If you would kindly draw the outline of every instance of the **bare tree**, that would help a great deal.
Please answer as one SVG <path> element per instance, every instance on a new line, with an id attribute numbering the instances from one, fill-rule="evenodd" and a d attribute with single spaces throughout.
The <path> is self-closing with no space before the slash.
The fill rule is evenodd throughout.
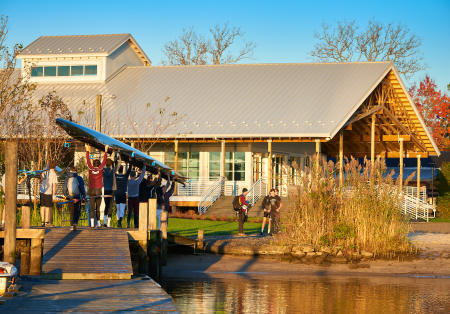
<path id="1" fill-rule="evenodd" d="M 356 25 L 355 21 L 350 21 L 338 22 L 334 28 L 324 23 L 321 31 L 314 34 L 317 41 L 310 55 L 320 62 L 338 62 L 361 61 L 392 61 L 395 65 L 398 71 L 408 79 L 415 73 L 425 68 L 424 67 L 419 49 L 421 45 L 421 40 L 415 35 L 410 33 L 408 28 L 399 24 L 395 25 L 391 23 L 385 24 L 371 20 L 365 29 L 361 29 Z"/>
<path id="2" fill-rule="evenodd" d="M 162 61 L 163 64 L 176 65 L 192 65 L 215 64 L 225 64 L 236 63 L 252 56 L 255 47 L 255 43 L 250 41 L 243 40 L 244 36 L 244 32 L 238 27 L 231 27 L 226 23 L 222 25 L 216 25 L 209 30 L 209 34 L 210 38 L 197 34 L 192 27 L 188 29 L 184 29 L 182 34 L 176 40 L 168 42 L 163 49 L 163 53 L 166 59 Z M 233 47 L 242 39 L 240 48 L 236 51 Z"/>

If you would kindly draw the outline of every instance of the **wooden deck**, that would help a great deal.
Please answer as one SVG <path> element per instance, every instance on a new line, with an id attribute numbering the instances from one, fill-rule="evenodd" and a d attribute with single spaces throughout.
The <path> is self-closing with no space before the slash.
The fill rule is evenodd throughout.
<path id="1" fill-rule="evenodd" d="M 136 278 L 129 280 L 50 280 L 39 280 L 21 281 L 22 288 L 15 297 L 7 300 L 4 304 L 0 305 L 0 313 L 50 313 L 73 312 L 81 313 L 108 312 L 120 313 L 125 312 L 162 313 L 178 313 L 172 298 L 152 280 L 142 280 L 146 278 Z"/>
<path id="2" fill-rule="evenodd" d="M 128 235 L 126 230 L 116 229 L 81 229 L 76 231 L 72 231 L 68 228 L 53 228 L 45 230 L 42 264 L 42 277 L 50 279 L 130 279 L 133 272 L 131 264 Z"/>

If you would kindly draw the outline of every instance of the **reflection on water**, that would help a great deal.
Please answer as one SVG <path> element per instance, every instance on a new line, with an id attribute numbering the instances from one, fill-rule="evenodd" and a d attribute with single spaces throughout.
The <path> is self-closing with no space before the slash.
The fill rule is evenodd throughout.
<path id="1" fill-rule="evenodd" d="M 164 288 L 174 299 L 180 313 L 352 313 L 450 313 L 450 279 L 396 278 L 375 277 L 359 278 L 302 277 L 294 280 L 270 279 L 251 279 L 247 278 L 192 280 L 167 279 L 162 283 Z"/>

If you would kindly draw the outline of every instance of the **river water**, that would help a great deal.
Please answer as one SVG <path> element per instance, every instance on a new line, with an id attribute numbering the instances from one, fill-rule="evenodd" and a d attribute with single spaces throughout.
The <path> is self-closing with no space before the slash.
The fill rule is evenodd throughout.
<path id="1" fill-rule="evenodd" d="M 450 278 L 396 277 L 383 277 L 379 276 L 365 277 L 342 277 L 316 276 L 292 278 L 252 278 L 247 274 L 239 274 L 229 278 L 225 276 L 221 278 L 192 279 L 170 278 L 162 281 L 163 288 L 173 297 L 180 313 L 356 313 L 450 313 Z"/>

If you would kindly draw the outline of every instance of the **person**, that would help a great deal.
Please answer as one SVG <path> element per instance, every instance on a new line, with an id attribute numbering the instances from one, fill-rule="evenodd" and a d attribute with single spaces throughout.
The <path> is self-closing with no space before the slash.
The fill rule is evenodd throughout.
<path id="1" fill-rule="evenodd" d="M 113 162 L 111 159 L 107 159 L 105 168 L 103 170 L 103 190 L 105 207 L 104 212 L 104 227 L 110 227 L 111 223 L 112 205 L 114 193 L 116 189 L 116 181 L 115 174 L 117 170 L 118 163 L 116 159 L 116 161 L 113 169 Z"/>
<path id="2" fill-rule="evenodd" d="M 164 203 L 164 210 L 169 213 L 170 211 L 171 213 L 170 204 L 170 197 L 173 195 L 175 187 L 175 180 L 171 181 L 170 176 L 169 174 L 168 176 L 167 183 L 163 189 Z"/>
<path id="3" fill-rule="evenodd" d="M 264 211 L 264 213 L 261 230 L 261 235 L 264 235 L 264 231 L 266 222 L 267 219 L 268 223 L 268 234 L 270 234 L 271 230 L 272 221 L 271 216 L 272 204 L 272 200 L 276 200 L 275 197 L 275 189 L 271 189 L 269 193 L 269 195 L 265 196 L 262 202 L 262 207 Z M 274 206 L 273 210 L 277 209 Z"/>
<path id="4" fill-rule="evenodd" d="M 146 167 L 144 166 L 139 176 L 138 177 L 136 171 L 132 171 L 130 175 L 130 179 L 128 181 L 128 187 L 127 185 L 128 193 L 128 211 L 127 224 L 127 228 L 130 228 L 131 217 L 132 213 L 134 217 L 134 227 L 137 228 L 139 227 L 139 186 L 145 175 Z"/>
<path id="5" fill-rule="evenodd" d="M 97 227 L 101 227 L 100 220 L 100 211 L 101 199 L 103 184 L 103 170 L 106 164 L 109 146 L 107 144 L 105 147 L 105 152 L 101 164 L 99 159 L 95 159 L 91 165 L 89 147 L 90 146 L 86 145 L 86 158 L 87 164 L 89 171 L 89 186 L 88 193 L 90 197 L 89 204 L 90 202 L 90 225 L 93 229 L 95 227 L 94 220 L 94 211 L 96 216 L 97 222 Z"/>
<path id="6" fill-rule="evenodd" d="M 2 198 L 5 198 L 5 189 L 6 175 L 5 172 L 2 176 L 0 184 L 0 189 L 2 196 Z M 3 205 L 2 214 L 1 227 L 3 227 L 5 223 L 5 214 L 6 212 L 4 207 Z M 22 184 L 27 178 L 27 174 L 26 172 L 22 178 L 18 180 L 18 185 Z"/>
<path id="7" fill-rule="evenodd" d="M 127 198 L 126 196 L 129 176 L 132 169 L 131 165 L 127 165 L 126 170 L 123 165 L 120 165 L 115 175 L 116 181 L 116 187 L 115 200 L 117 209 L 118 225 L 119 228 L 122 228 L 122 220 L 125 214 L 125 211 Z M 122 161 L 119 154 L 120 163 Z"/>
<path id="8" fill-rule="evenodd" d="M 273 229 L 273 233 L 275 234 L 279 232 L 280 230 L 280 212 L 282 205 L 281 197 L 277 194 L 279 194 L 279 191 L 276 187 L 274 190 L 274 197 L 275 201 L 271 200 L 274 204 L 272 207 L 271 213 Z M 272 208 L 276 207 L 275 208 L 275 209 Z"/>
<path id="9" fill-rule="evenodd" d="M 70 219 L 73 231 L 76 231 L 78 223 L 80 217 L 81 205 L 82 200 L 86 197 L 86 193 L 84 183 L 82 177 L 78 175 L 76 166 L 72 166 L 65 180 L 63 189 L 63 193 L 68 199 L 73 201 L 68 203 L 70 214 Z"/>
<path id="10" fill-rule="evenodd" d="M 151 196 L 151 192 L 152 188 L 151 183 L 150 177 L 151 179 L 151 174 L 149 174 L 148 177 L 146 176 L 145 175 L 139 186 L 139 202 L 142 203 L 148 203 L 148 200 Z"/>
<path id="11" fill-rule="evenodd" d="M 57 175 L 55 169 L 56 165 L 56 161 L 51 161 L 48 169 L 43 171 L 40 176 L 40 210 L 42 226 L 51 226 L 52 220 L 52 216 L 53 200 L 56 194 Z"/>
<path id="12" fill-rule="evenodd" d="M 241 236 L 245 236 L 244 229 L 243 231 L 244 221 L 245 223 L 248 207 L 249 205 L 246 199 L 246 194 L 247 196 L 248 190 L 245 188 L 243 188 L 242 193 L 239 197 L 239 203 L 240 207 L 239 212 L 239 231 L 238 235 Z"/>

